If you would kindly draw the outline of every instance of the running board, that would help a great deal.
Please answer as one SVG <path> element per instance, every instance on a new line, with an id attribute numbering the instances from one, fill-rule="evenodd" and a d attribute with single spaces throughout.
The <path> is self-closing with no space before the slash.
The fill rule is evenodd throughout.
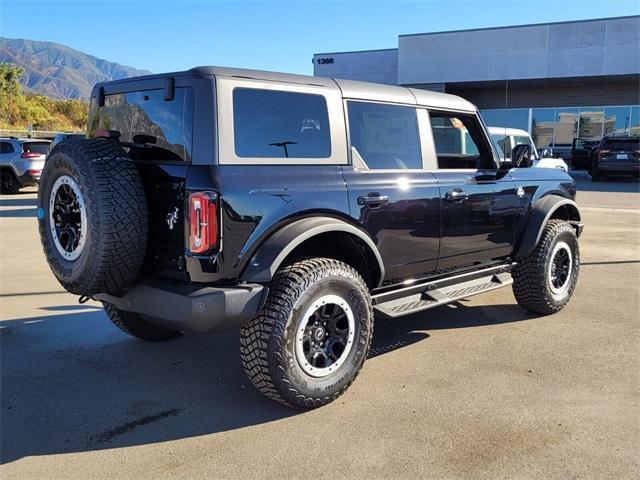
<path id="1" fill-rule="evenodd" d="M 466 280 L 453 284 L 431 288 L 428 284 L 423 291 L 403 297 L 377 303 L 374 308 L 389 317 L 399 317 L 439 306 L 468 297 L 500 288 L 512 284 L 513 280 L 509 272 L 501 272 Z"/>

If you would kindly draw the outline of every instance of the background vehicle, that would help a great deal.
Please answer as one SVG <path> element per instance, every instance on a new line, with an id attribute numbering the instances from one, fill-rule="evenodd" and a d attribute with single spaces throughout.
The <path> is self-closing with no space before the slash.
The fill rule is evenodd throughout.
<path id="1" fill-rule="evenodd" d="M 38 201 L 40 236 L 49 265 L 60 283 L 70 292 L 102 301 L 113 324 L 133 336 L 155 341 L 172 339 L 182 334 L 241 328 L 241 359 L 246 374 L 262 393 L 294 408 L 314 408 L 333 401 L 350 386 L 365 361 L 372 338 L 374 313 L 396 318 L 511 284 L 517 301 L 524 309 L 542 314 L 556 313 L 567 304 L 576 286 L 579 267 L 578 237 L 582 229 L 574 179 L 558 169 L 531 168 L 531 144 L 514 146 L 510 162 L 500 163 L 475 106 L 456 96 L 400 87 L 239 69 L 202 67 L 191 70 L 97 84 L 92 93 L 87 139 L 64 140 L 52 150 L 44 170 Z"/>
<path id="2" fill-rule="evenodd" d="M 592 181 L 598 181 L 605 178 L 610 175 L 628 175 L 636 177 L 640 177 L 640 137 L 634 136 L 622 136 L 618 137 L 605 137 L 594 150 L 592 156 L 591 175 Z"/>
<path id="3" fill-rule="evenodd" d="M 55 135 L 52 140 L 49 146 L 49 151 L 51 151 L 56 145 L 62 141 L 72 139 L 77 139 L 86 138 L 86 133 L 61 133 Z"/>
<path id="4" fill-rule="evenodd" d="M 572 160 L 571 159 L 572 144 L 555 143 L 546 146 L 542 149 L 550 151 L 550 155 L 556 158 L 560 158 L 568 163 Z"/>
<path id="5" fill-rule="evenodd" d="M 588 140 L 580 138 L 575 138 L 573 142 L 571 153 L 571 165 L 574 170 L 589 170 L 589 164 L 590 154 L 593 148 L 599 143 L 598 141 Z"/>
<path id="6" fill-rule="evenodd" d="M 1 192 L 7 194 L 13 194 L 18 192 L 20 188 L 30 186 L 35 184 L 39 181 L 49 144 L 49 140 L 23 139 L 12 137 L 0 138 L 0 160 Z"/>
<path id="7" fill-rule="evenodd" d="M 513 148 L 517 145 L 528 145 L 532 148 L 533 164 L 534 167 L 545 168 L 558 168 L 568 173 L 568 167 L 565 161 L 561 158 L 544 157 L 540 156 L 529 134 L 524 130 L 512 128 L 496 127 L 488 127 L 488 130 L 494 143 L 499 150 L 498 155 L 502 161 L 509 161 Z"/>

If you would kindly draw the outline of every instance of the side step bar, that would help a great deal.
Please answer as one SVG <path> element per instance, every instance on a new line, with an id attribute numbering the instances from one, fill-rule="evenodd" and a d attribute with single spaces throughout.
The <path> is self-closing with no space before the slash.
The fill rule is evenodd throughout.
<path id="1" fill-rule="evenodd" d="M 404 288 L 399 290 L 378 295 L 373 297 L 374 308 L 385 315 L 391 317 L 399 317 L 446 304 L 458 300 L 513 284 L 513 280 L 510 273 L 512 266 L 494 267 L 477 272 L 473 272 L 442 280 Z"/>

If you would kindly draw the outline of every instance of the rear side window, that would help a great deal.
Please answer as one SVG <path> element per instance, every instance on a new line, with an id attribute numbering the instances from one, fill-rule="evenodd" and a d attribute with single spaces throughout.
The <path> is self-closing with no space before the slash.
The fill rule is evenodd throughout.
<path id="1" fill-rule="evenodd" d="M 14 151 L 14 149 L 10 142 L 0 142 L 0 154 L 13 153 Z"/>
<path id="2" fill-rule="evenodd" d="M 370 169 L 422 169 L 422 159 L 416 109 L 411 107 L 352 101 L 348 101 L 349 131 L 351 145 Z"/>
<path id="3" fill-rule="evenodd" d="M 175 91 L 173 100 L 167 101 L 163 99 L 163 90 L 149 90 L 109 95 L 105 96 L 105 105 L 99 108 L 93 100 L 90 122 L 89 136 L 93 137 L 98 129 L 114 130 L 120 133 L 120 142 L 129 149 L 129 154 L 132 159 L 146 161 L 190 161 L 192 151 L 193 111 L 193 90 L 188 87 L 177 87 Z"/>
<path id="4" fill-rule="evenodd" d="M 233 110 L 234 144 L 235 152 L 238 157 L 253 158 L 327 158 L 331 156 L 331 145 L 327 104 L 323 95 L 244 88 L 234 88 L 233 93 Z"/>
<path id="5" fill-rule="evenodd" d="M 49 142 L 27 142 L 22 144 L 22 148 L 24 153 L 34 153 L 45 154 L 48 152 Z"/>

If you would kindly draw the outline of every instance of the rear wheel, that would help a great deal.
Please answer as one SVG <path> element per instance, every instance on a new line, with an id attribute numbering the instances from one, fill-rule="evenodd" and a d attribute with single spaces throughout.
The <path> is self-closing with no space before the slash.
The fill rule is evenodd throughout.
<path id="1" fill-rule="evenodd" d="M 593 182 L 597 182 L 602 180 L 604 176 L 599 170 L 597 167 L 592 167 L 591 178 L 591 179 Z"/>
<path id="2" fill-rule="evenodd" d="M 554 313 L 562 309 L 569 301 L 575 289 L 578 277 L 580 263 L 578 242 L 575 231 L 571 225 L 562 220 L 550 220 L 544 229 L 540 241 L 534 250 L 517 264 L 512 273 L 514 281 L 513 286 L 513 291 L 519 305 L 528 311 L 544 314 Z"/>
<path id="3" fill-rule="evenodd" d="M 244 370 L 257 389 L 267 396 L 281 403 L 300 409 L 309 409 L 330 403 L 345 391 L 355 379 L 366 358 L 373 332 L 373 311 L 368 289 L 362 277 L 350 266 L 332 259 L 318 258 L 298 261 L 279 270 L 271 283 L 266 303 L 259 315 L 243 327 L 241 334 L 241 357 Z"/>
<path id="4" fill-rule="evenodd" d="M 105 312 L 114 325 L 124 332 L 134 337 L 149 341 L 164 341 L 179 337 L 183 334 L 178 331 L 165 328 L 146 321 L 138 314 L 121 310 L 111 304 L 103 302 Z"/>
<path id="5" fill-rule="evenodd" d="M 14 173 L 7 169 L 3 169 L 0 174 L 1 188 L 1 194 L 17 194 L 20 188 L 20 185 Z"/>

